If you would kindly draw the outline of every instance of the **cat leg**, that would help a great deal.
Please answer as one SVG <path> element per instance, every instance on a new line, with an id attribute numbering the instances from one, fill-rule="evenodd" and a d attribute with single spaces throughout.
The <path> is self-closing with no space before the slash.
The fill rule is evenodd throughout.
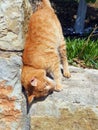
<path id="1" fill-rule="evenodd" d="M 63 64 L 63 75 L 68 78 L 72 76 L 71 75 L 69 71 L 67 58 L 66 51 L 65 41 L 63 40 L 62 44 L 59 46 L 59 50 L 62 66 Z"/>
<path id="2" fill-rule="evenodd" d="M 41 77 L 43 77 L 45 82 L 46 82 L 46 89 L 48 90 L 49 89 L 50 90 L 54 90 L 56 85 L 56 83 L 50 78 L 46 76 L 46 70 L 42 69 L 40 69 Z M 48 86 L 48 87 L 47 88 L 47 86 Z"/>
<path id="3" fill-rule="evenodd" d="M 56 83 L 54 82 L 55 81 L 50 78 L 46 76 L 45 79 L 47 82 L 51 87 L 51 88 L 55 88 L 56 87 Z"/>
<path id="4" fill-rule="evenodd" d="M 61 81 L 62 81 L 62 74 L 61 74 L 61 70 L 60 70 L 60 58 L 59 58 L 59 55 L 56 55 L 56 56 L 55 55 L 53 59 L 54 61 L 53 62 L 51 61 L 52 64 L 51 63 L 50 72 L 52 72 L 55 81 L 56 83 L 55 91 L 61 91 L 62 90 L 62 84 L 61 84 Z M 53 64 L 54 63 L 54 64 Z"/>

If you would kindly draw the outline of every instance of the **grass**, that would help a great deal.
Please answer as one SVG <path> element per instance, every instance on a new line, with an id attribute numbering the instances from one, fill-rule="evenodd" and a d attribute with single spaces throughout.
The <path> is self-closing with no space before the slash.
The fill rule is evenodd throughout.
<path id="1" fill-rule="evenodd" d="M 68 59 L 70 64 L 81 66 L 85 68 L 85 67 L 98 69 L 98 40 L 94 41 L 93 40 L 81 39 L 77 38 L 79 39 L 73 39 L 67 38 L 67 53 Z"/>

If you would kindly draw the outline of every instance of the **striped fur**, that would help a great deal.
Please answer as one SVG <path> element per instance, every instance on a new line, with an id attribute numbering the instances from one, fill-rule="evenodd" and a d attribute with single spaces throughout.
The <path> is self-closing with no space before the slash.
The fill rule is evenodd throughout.
<path id="1" fill-rule="evenodd" d="M 69 77 L 70 77 L 70 73 L 68 68 L 68 64 L 66 54 L 66 50 L 65 41 L 63 35 L 61 26 L 59 21 L 49 1 L 50 0 L 42 0 L 43 3 L 41 7 L 31 16 L 28 29 L 28 32 L 24 49 L 23 56 L 23 62 L 24 66 L 29 66 L 33 68 L 33 71 L 35 74 L 34 69 L 40 70 L 38 71 L 42 70 L 46 73 L 52 73 L 54 80 L 56 84 L 55 89 L 56 91 L 60 91 L 62 89 L 61 78 L 62 77 L 60 67 L 60 61 L 63 65 L 63 70 L 64 68 L 63 74 L 64 76 Z M 23 78 L 22 82 L 25 88 L 28 90 L 28 88 L 27 84 L 24 85 L 25 80 L 29 80 L 25 78 Z M 40 74 L 39 77 L 37 76 L 38 80 L 40 78 Z M 28 75 L 30 74 L 27 71 Z M 30 95 L 33 95 L 33 91 L 32 94 Z M 25 75 L 21 76 L 24 77 L 24 76 Z M 33 78 L 33 73 L 32 76 Z M 29 81 L 31 80 L 30 78 Z M 25 74 L 26 76 L 26 73 Z M 36 98 L 36 95 L 35 96 Z"/>

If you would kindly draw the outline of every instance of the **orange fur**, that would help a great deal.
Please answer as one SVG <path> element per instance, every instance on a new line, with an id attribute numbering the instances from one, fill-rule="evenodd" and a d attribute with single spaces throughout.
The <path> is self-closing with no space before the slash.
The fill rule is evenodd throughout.
<path id="1" fill-rule="evenodd" d="M 45 71 L 46 72 L 52 73 L 54 77 L 54 82 L 55 80 L 56 84 L 55 90 L 59 91 L 62 87 L 61 82 L 61 78 L 60 61 L 62 62 L 64 71 L 64 76 L 69 77 L 70 77 L 70 74 L 68 68 L 68 64 L 66 55 L 66 51 L 64 38 L 62 33 L 62 29 L 59 21 L 50 4 L 49 0 L 42 0 L 43 4 L 35 13 L 31 16 L 29 25 L 28 32 L 27 36 L 24 50 L 23 55 L 23 62 L 24 66 L 29 66 L 33 68 L 34 69 L 38 69 L 38 70 L 40 74 L 40 69 Z M 35 70 L 32 74 L 27 72 L 28 74 L 28 76 L 34 75 L 35 74 Z M 22 78 L 22 82 L 26 82 L 26 78 Z M 27 90 L 29 88 L 28 84 L 26 87 L 24 84 L 24 86 Z M 37 77 L 39 80 L 40 76 Z M 41 90 L 42 85 L 40 84 L 41 87 L 40 88 Z M 27 75 L 26 72 L 25 75 Z M 43 75 L 41 76 L 42 78 L 43 76 Z M 24 75 L 22 76 L 25 77 Z"/>
<path id="2" fill-rule="evenodd" d="M 55 84 L 52 80 L 48 79 L 48 77 L 46 77 L 46 73 L 45 70 L 41 69 L 36 69 L 32 67 L 27 66 L 23 66 L 22 71 L 21 79 L 22 83 L 25 88 L 29 103 L 34 99 L 32 98 L 37 98 L 41 97 L 46 96 L 51 92 L 54 90 Z M 31 83 L 32 79 L 35 80 L 35 79 L 37 80 L 36 83 L 38 83 L 34 86 L 33 87 Z"/>

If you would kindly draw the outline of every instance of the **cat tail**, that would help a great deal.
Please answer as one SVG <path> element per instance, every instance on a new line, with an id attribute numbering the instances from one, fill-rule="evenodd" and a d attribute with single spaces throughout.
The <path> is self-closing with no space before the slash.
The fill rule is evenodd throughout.
<path id="1" fill-rule="evenodd" d="M 42 0 L 43 4 L 46 6 L 51 7 L 51 4 L 49 0 Z"/>

